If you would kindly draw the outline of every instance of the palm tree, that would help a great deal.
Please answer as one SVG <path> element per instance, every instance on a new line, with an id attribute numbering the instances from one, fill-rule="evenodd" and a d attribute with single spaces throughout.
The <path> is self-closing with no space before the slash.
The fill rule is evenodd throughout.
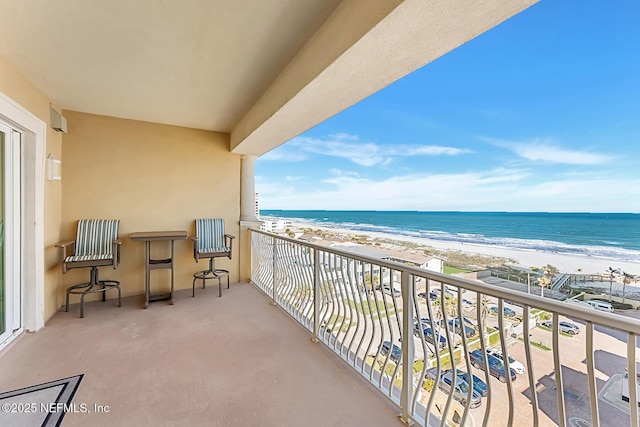
<path id="1" fill-rule="evenodd" d="M 543 276 L 538 279 L 538 283 L 541 288 L 541 296 L 544 297 L 544 288 L 550 285 L 550 280 L 546 275 L 544 276 Z"/>
<path id="2" fill-rule="evenodd" d="M 485 329 L 486 327 L 486 320 L 489 313 L 489 302 L 487 298 L 483 296 L 482 299 L 481 303 L 482 305 L 481 310 L 482 324 Z"/>
<path id="3" fill-rule="evenodd" d="M 443 317 L 443 306 L 441 298 L 437 298 L 433 303 L 435 307 L 435 320 L 434 329 L 438 329 L 438 333 L 440 332 L 439 329 L 440 328 L 436 325 L 440 325 L 440 322 Z"/>
<path id="4" fill-rule="evenodd" d="M 552 280 L 555 275 L 552 269 L 548 268 L 545 268 L 544 273 L 544 275 L 538 279 L 538 283 L 541 287 L 541 296 L 544 297 L 544 288 L 551 285 L 552 284 Z M 551 266 L 546 266 L 549 267 Z"/>
<path id="5" fill-rule="evenodd" d="M 634 279 L 636 278 L 632 275 L 628 273 L 624 272 L 622 272 L 623 278 L 622 280 L 623 288 L 622 303 L 625 303 L 625 295 L 626 285 L 630 283 L 632 279 Z"/>
<path id="6" fill-rule="evenodd" d="M 610 293 L 609 291 L 610 303 L 612 300 L 612 284 L 614 277 L 615 279 L 615 274 L 620 274 L 620 271 L 616 269 L 609 267 L 608 270 L 605 270 L 609 273 L 610 285 Z"/>

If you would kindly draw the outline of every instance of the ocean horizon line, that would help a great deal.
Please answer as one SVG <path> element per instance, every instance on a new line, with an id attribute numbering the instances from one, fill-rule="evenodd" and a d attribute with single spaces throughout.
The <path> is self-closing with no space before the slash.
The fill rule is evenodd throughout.
<path id="1" fill-rule="evenodd" d="M 400 209 L 396 210 L 392 209 L 383 210 L 377 209 L 260 209 L 260 211 L 271 212 L 370 212 L 383 213 L 387 212 L 392 213 L 475 213 L 490 214 L 494 213 L 501 214 L 561 214 L 608 215 L 640 215 L 640 212 L 588 211 L 519 211 L 497 210 L 492 211 L 472 210 L 467 211 L 459 210 L 404 210 Z"/>

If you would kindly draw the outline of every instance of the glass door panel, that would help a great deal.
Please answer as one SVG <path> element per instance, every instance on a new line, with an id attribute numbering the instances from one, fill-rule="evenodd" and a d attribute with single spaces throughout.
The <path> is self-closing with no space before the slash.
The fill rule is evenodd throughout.
<path id="1" fill-rule="evenodd" d="M 4 225 L 5 221 L 4 204 L 5 192 L 4 163 L 5 141 L 7 128 L 0 127 L 0 342 L 4 341 L 3 337 L 7 330 L 7 319 L 6 298 L 4 266 L 5 260 Z"/>
<path id="2" fill-rule="evenodd" d="M 20 133 L 3 122 L 0 122 L 0 345 L 21 328 L 21 289 L 20 266 L 21 258 L 20 241 L 21 237 L 20 218 L 20 165 L 21 137 Z"/>

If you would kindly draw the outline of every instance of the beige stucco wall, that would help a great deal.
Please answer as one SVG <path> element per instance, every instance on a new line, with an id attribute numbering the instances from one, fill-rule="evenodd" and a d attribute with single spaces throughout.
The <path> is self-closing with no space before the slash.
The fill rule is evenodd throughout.
<path id="1" fill-rule="evenodd" d="M 191 235 L 195 234 L 194 218 L 220 217 L 224 219 L 227 232 L 238 237 L 240 206 L 240 156 L 229 153 L 229 138 L 228 134 L 88 114 L 70 111 L 64 111 L 68 124 L 68 133 L 64 135 L 62 150 L 62 234 L 64 238 L 74 239 L 78 219 L 120 219 L 121 263 L 117 270 L 102 268 L 99 277 L 121 281 L 123 296 L 144 294 L 144 242 L 132 242 L 128 236 L 135 231 L 185 230 Z M 191 288 L 193 272 L 206 268 L 206 261 L 194 262 L 192 240 L 175 242 L 175 289 Z M 170 275 L 168 270 L 151 271 L 152 293 L 168 289 Z M 238 247 L 236 238 L 233 250 L 233 260 L 219 260 L 216 265 L 231 270 L 231 281 L 238 281 Z M 89 274 L 87 270 L 71 270 L 64 276 L 62 288 L 86 280 Z M 169 244 L 165 242 L 152 243 L 152 256 L 162 258 L 169 255 Z"/>
<path id="2" fill-rule="evenodd" d="M 45 320 L 49 318 L 55 313 L 58 301 L 59 288 L 61 280 L 57 254 L 54 245 L 60 240 L 61 210 L 61 183 L 57 181 L 45 181 L 44 186 L 44 238 L 45 246 L 44 251 L 45 269 L 44 280 Z M 46 141 L 46 152 L 60 159 L 62 134 L 53 130 L 50 126 L 50 105 L 53 101 L 29 81 L 10 63 L 6 61 L 4 57 L 0 56 L 0 91 L 47 124 Z M 33 284 L 25 284 L 29 286 Z"/>

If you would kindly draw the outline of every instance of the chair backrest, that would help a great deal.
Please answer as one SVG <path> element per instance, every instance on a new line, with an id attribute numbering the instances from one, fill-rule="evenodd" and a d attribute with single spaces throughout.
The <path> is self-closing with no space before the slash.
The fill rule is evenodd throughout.
<path id="1" fill-rule="evenodd" d="M 204 251 L 213 249 L 224 248 L 225 246 L 224 233 L 225 235 L 224 226 L 224 219 L 215 218 L 217 219 L 196 219 L 196 235 L 198 238 L 198 250 L 202 250 Z"/>
<path id="2" fill-rule="evenodd" d="M 101 220 L 93 219 L 91 220 L 78 220 L 78 226 L 75 247 L 75 255 L 79 256 L 88 255 L 113 255 L 113 241 L 117 239 L 118 235 L 119 220 Z"/>

